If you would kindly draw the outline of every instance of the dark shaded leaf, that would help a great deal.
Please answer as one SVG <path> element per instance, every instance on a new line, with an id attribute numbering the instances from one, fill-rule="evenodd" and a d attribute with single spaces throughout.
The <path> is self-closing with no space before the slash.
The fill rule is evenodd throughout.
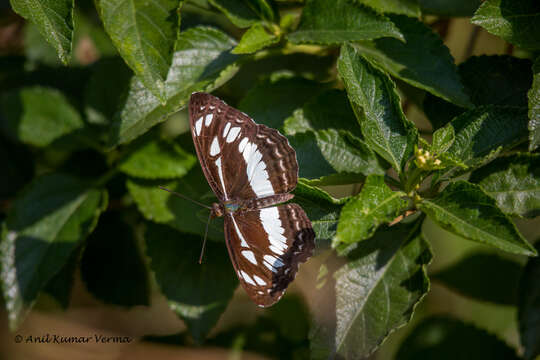
<path id="1" fill-rule="evenodd" d="M 540 49 L 540 3 L 535 0 L 524 0 L 520 1 L 502 0 L 485 0 L 475 13 L 471 22 L 482 27 L 492 34 L 496 35 L 517 46 L 527 49 L 536 50 Z"/>
<path id="2" fill-rule="evenodd" d="M 361 51 L 362 55 L 373 64 L 379 66 L 394 76 L 413 86 L 420 88 L 459 106 L 466 107 L 472 106 L 462 84 L 452 57 L 448 49 L 443 43 L 440 37 L 427 26 L 418 20 L 402 16 L 391 16 L 390 18 L 404 36 L 405 42 L 389 38 L 378 39 L 371 42 L 361 42 L 356 45 Z"/>
<path id="3" fill-rule="evenodd" d="M 124 93 L 127 90 L 132 73 L 121 58 L 116 57 L 102 60 L 95 65 L 93 72 L 85 87 L 84 94 L 84 109 L 86 117 L 89 123 L 99 125 L 109 125 L 112 120 Z"/>
<path id="4" fill-rule="evenodd" d="M 321 359 L 334 358 L 357 359 L 364 358 L 373 353 L 391 332 L 409 322 L 416 306 L 429 289 L 429 281 L 426 274 L 426 267 L 431 259 L 431 252 L 427 243 L 420 233 L 420 221 L 409 225 L 399 224 L 379 232 L 371 239 L 361 242 L 356 250 L 350 254 L 348 263 L 335 272 L 332 281 L 327 281 L 324 287 L 319 290 L 326 297 L 336 295 L 335 303 L 326 301 L 325 308 L 317 308 L 317 312 L 326 318 L 325 323 L 318 323 L 316 317 L 310 333 L 312 359 Z"/>
<path id="5" fill-rule="evenodd" d="M 540 284 L 538 280 L 540 277 L 540 258 L 534 258 L 529 260 L 523 272 L 519 285 L 518 321 L 519 322 L 521 342 L 525 349 L 525 359 L 533 359 L 540 354 L 540 299 Z M 536 245 L 537 250 L 540 250 L 540 246 Z"/>
<path id="6" fill-rule="evenodd" d="M 71 254 L 93 230 L 100 214 L 107 207 L 107 193 L 103 190 L 90 188 L 78 179 L 63 174 L 51 174 L 37 179 L 29 185 L 23 193 L 14 203 L 4 225 L 0 247 L 0 254 L 2 266 L 1 283 L 8 314 L 10 328 L 15 329 L 23 319 L 27 308 L 31 307 L 37 296 L 55 274 L 57 274 L 68 261 Z"/>
<path id="7" fill-rule="evenodd" d="M 531 64 L 529 60 L 503 55 L 484 56 L 472 56 L 458 67 L 459 74 L 472 103 L 477 106 L 486 105 L 502 105 L 527 107 L 527 92 L 531 85 Z M 427 93 L 424 103 L 424 110 L 434 128 L 439 128 L 445 125 L 453 118 L 463 113 L 466 109 L 453 105 L 438 97 Z"/>
<path id="8" fill-rule="evenodd" d="M 177 12 L 179 4 L 178 0 L 156 0 L 145 2 L 130 0 L 97 0 L 96 5 L 105 29 L 121 56 L 148 90 L 164 104 L 168 99 L 165 81 L 171 64 L 174 42 L 179 27 Z"/>
<path id="9" fill-rule="evenodd" d="M 427 14 L 439 15 L 453 17 L 468 17 L 472 16 L 478 7 L 481 3 L 481 0 L 420 0 L 418 1 L 422 11 L 422 13 Z"/>
<path id="10" fill-rule="evenodd" d="M 294 43 L 338 44 L 350 41 L 367 40 L 384 37 L 394 37 L 404 41 L 403 35 L 389 19 L 351 1 L 347 0 L 336 0 L 329 2 L 325 0 L 308 0 L 303 10 L 299 26 L 296 31 L 288 35 L 288 40 Z"/>
<path id="11" fill-rule="evenodd" d="M 401 108 L 399 97 L 395 89 L 395 85 L 387 75 L 371 65 L 361 56 L 360 51 L 350 45 L 345 45 L 341 47 L 341 52 L 338 62 L 338 72 L 344 82 L 351 103 L 361 127 L 366 143 L 376 152 L 386 160 L 400 173 L 410 155 L 417 140 L 417 131 L 413 124 L 406 119 Z"/>
<path id="12" fill-rule="evenodd" d="M 510 156 L 498 158 L 487 165 L 478 169 L 472 173 L 469 181 L 480 185 L 486 193 L 495 199 L 500 209 L 507 214 L 529 217 L 534 217 L 540 215 L 540 155 L 526 154 L 519 154 Z"/>
<path id="13" fill-rule="evenodd" d="M 139 305 L 149 305 L 150 288 L 145 263 L 141 256 L 133 229 L 120 219 L 121 214 L 108 212 L 100 219 L 99 224 L 93 234 L 89 237 L 81 259 L 81 276 L 88 290 L 96 297 L 105 303 L 129 307 Z"/>
<path id="14" fill-rule="evenodd" d="M 171 309 L 185 321 L 193 338 L 199 343 L 203 341 L 209 332 L 215 325 L 229 302 L 238 283 L 237 277 L 229 260 L 225 244 L 208 243 L 205 252 L 202 264 L 198 264 L 201 242 L 200 237 L 180 233 L 168 227 L 161 225 L 149 224 L 145 237 L 147 253 L 151 261 L 150 266 L 155 275 L 156 280 L 162 292 L 167 298 Z"/>
<path id="15" fill-rule="evenodd" d="M 522 265 L 515 261 L 501 257 L 495 254 L 479 253 L 474 253 L 465 256 L 458 261 L 452 264 L 432 275 L 431 278 L 441 282 L 446 286 L 460 294 L 484 301 L 508 305 L 515 305 L 517 297 L 517 286 L 522 270 Z"/>
<path id="16" fill-rule="evenodd" d="M 248 92 L 238 105 L 238 109 L 246 113 L 254 119 L 257 123 L 266 125 L 273 128 L 281 128 L 285 119 L 292 115 L 294 110 L 300 108 L 310 99 L 324 90 L 326 86 L 319 83 L 301 78 L 286 78 L 273 81 L 264 81 L 256 86 Z"/>
<path id="17" fill-rule="evenodd" d="M 74 284 L 75 275 L 80 261 L 81 253 L 80 249 L 76 249 L 71 254 L 69 258 L 60 271 L 51 278 L 46 285 L 43 291 L 54 298 L 64 310 L 68 308 L 71 296 L 71 292 Z"/>
<path id="18" fill-rule="evenodd" d="M 397 217 L 407 206 L 408 202 L 402 199 L 406 194 L 399 191 L 392 191 L 384 182 L 384 177 L 379 175 L 371 175 L 367 177 L 360 193 L 351 198 L 345 205 L 341 212 L 336 236 L 334 238 L 332 244 L 333 248 L 337 248 L 338 252 L 350 247 L 351 245 L 364 240 L 370 238 L 381 224 L 389 223 Z"/>
<path id="19" fill-rule="evenodd" d="M 536 254 L 535 250 L 523 237 L 512 222 L 497 206 L 495 201 L 484 192 L 480 186 L 463 181 L 458 181 L 449 185 L 436 197 L 432 199 L 425 199 L 417 206 L 423 211 L 436 223 L 442 227 L 464 238 L 496 247 L 507 252 L 530 256 Z"/>
<path id="20" fill-rule="evenodd" d="M 158 99 L 134 76 L 131 80 L 127 96 L 112 124 L 112 130 L 110 145 L 114 146 L 131 141 L 144 133 L 153 126 L 166 120 L 168 116 L 183 108 L 187 103 L 192 92 L 199 91 L 209 92 L 218 87 L 232 77 L 238 69 L 235 63 L 239 57 L 229 53 L 235 45 L 234 41 L 224 33 L 215 29 L 204 27 L 197 27 L 185 31 L 180 34 L 176 42 L 172 63 L 165 82 L 166 105 L 162 105 Z"/>
<path id="21" fill-rule="evenodd" d="M 50 44 L 54 47 L 63 63 L 67 65 L 70 59 L 72 47 L 73 27 L 73 12 L 74 4 L 73 0 L 10 0 L 13 10 L 26 19 L 37 25 L 39 31 L 46 40 Z"/>
<path id="22" fill-rule="evenodd" d="M 421 359 L 430 360 L 452 360 L 456 359 L 465 360 L 483 359 L 504 360 L 520 359 L 508 344 L 489 333 L 472 325 L 466 324 L 459 320 L 444 316 L 437 315 L 424 319 L 402 343 L 396 355 L 396 359 L 405 360 Z"/>

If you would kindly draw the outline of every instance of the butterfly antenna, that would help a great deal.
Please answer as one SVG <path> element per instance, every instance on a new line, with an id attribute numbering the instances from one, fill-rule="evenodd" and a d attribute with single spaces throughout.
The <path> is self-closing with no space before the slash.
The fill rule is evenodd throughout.
<path id="1" fill-rule="evenodd" d="M 204 239 L 199 259 L 199 265 L 200 263 L 201 265 L 204 252 L 207 239 L 208 230 L 210 221 L 212 216 L 212 212 L 210 212 L 206 226 Z"/>
<path id="2" fill-rule="evenodd" d="M 159 188 L 175 195 L 179 197 L 192 202 L 198 205 L 211 210 L 212 208 L 208 206 L 190 198 L 184 195 L 173 191 L 162 186 L 159 186 Z"/>

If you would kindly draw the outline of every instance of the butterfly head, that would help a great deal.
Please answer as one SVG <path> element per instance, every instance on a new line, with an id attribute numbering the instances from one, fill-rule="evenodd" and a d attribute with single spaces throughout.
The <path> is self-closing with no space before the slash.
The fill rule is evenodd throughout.
<path id="1" fill-rule="evenodd" d="M 217 203 L 213 203 L 212 205 L 211 212 L 211 217 L 222 217 L 224 213 L 223 205 Z"/>

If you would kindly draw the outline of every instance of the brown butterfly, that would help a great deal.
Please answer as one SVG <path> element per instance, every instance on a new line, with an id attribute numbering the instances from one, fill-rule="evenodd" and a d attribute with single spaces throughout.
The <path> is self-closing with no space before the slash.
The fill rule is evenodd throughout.
<path id="1" fill-rule="evenodd" d="M 279 300 L 288 286 L 295 278 L 299 263 L 305 262 L 313 253 L 315 235 L 310 221 L 301 207 L 292 203 L 277 205 L 293 198 L 291 192 L 296 187 L 298 178 L 298 165 L 295 151 L 289 144 L 287 139 L 276 130 L 263 125 L 256 124 L 250 117 L 213 96 L 205 93 L 192 93 L 189 105 L 190 126 L 198 158 L 208 182 L 220 202 L 212 205 L 211 216 L 224 216 L 224 233 L 230 257 L 241 284 L 255 303 L 262 307 L 270 306 Z"/>

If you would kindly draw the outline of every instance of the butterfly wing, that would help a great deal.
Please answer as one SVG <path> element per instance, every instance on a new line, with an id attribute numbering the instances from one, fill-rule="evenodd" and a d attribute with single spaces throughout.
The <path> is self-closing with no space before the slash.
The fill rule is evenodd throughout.
<path id="1" fill-rule="evenodd" d="M 270 306 L 279 300 L 288 286 L 295 278 L 299 264 L 305 262 L 313 253 L 315 236 L 310 221 L 300 206 L 296 204 L 286 204 L 278 206 L 229 214 L 225 218 L 225 231 L 226 241 L 231 260 L 240 281 L 245 290 L 255 303 L 262 307 Z"/>
<path id="2" fill-rule="evenodd" d="M 250 117 L 238 110 L 233 108 L 214 96 L 204 93 L 194 93 L 191 97 L 189 106 L 191 131 L 198 157 L 206 177 L 216 196 L 222 201 L 234 199 L 247 199 L 260 198 L 292 191 L 297 184 L 298 172 L 298 166 L 295 152 L 289 144 L 287 139 L 276 130 L 255 123 Z"/>

